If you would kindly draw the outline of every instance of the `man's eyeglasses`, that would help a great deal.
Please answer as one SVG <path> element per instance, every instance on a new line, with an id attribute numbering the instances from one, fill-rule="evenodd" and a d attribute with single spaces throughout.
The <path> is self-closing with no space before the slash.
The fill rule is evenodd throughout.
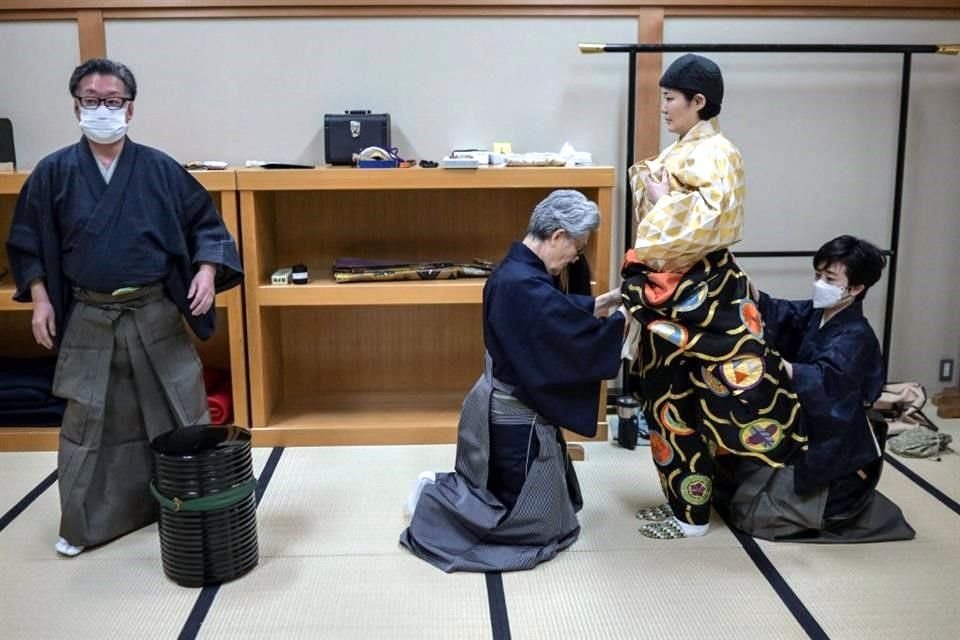
<path id="1" fill-rule="evenodd" d="M 127 103 L 132 99 L 119 96 L 114 96 L 103 98 L 92 96 L 74 96 L 82 108 L 87 109 L 97 109 L 102 103 L 108 110 L 118 110 L 124 108 Z"/>

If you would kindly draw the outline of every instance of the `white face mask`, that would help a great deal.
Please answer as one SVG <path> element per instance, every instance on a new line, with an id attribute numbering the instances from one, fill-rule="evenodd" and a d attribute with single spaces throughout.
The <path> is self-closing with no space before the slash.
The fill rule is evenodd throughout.
<path id="1" fill-rule="evenodd" d="M 845 293 L 846 289 L 828 283 L 823 280 L 817 280 L 814 282 L 813 295 L 813 307 L 819 309 L 826 309 L 838 305 L 845 297 Z"/>
<path id="2" fill-rule="evenodd" d="M 85 136 L 93 142 L 101 144 L 110 144 L 116 142 L 124 137 L 128 127 L 126 119 L 127 108 L 111 110 L 102 104 L 95 109 L 80 109 L 80 118 L 79 125 Z"/>

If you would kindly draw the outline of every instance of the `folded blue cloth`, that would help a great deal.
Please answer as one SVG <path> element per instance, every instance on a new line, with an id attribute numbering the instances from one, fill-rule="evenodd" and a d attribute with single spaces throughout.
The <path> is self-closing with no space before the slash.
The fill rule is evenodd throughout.
<path id="1" fill-rule="evenodd" d="M 61 424 L 64 410 L 66 406 L 66 400 L 56 400 L 47 406 L 34 409 L 0 410 L 0 427 L 47 426 L 57 426 Z"/>
<path id="2" fill-rule="evenodd" d="M 59 424 L 59 417 L 52 416 L 62 416 L 63 402 L 52 395 L 52 384 L 57 359 L 53 357 L 37 358 L 22 358 L 0 357 L 0 414 L 10 415 L 14 413 L 18 414 L 18 418 L 33 420 L 22 424 L 35 425 L 37 420 Z M 4 424 L 11 424 L 12 419 L 3 419 Z"/>

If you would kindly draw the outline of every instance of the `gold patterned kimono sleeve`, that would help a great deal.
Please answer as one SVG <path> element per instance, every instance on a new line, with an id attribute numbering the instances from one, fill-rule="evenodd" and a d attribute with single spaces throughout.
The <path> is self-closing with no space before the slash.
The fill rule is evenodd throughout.
<path id="1" fill-rule="evenodd" d="M 657 271 L 684 272 L 704 256 L 714 250 L 730 246 L 742 239 L 743 201 L 745 183 L 742 159 L 737 149 L 710 122 L 701 121 L 680 140 L 667 148 L 657 158 L 641 162 L 630 169 L 629 176 L 634 195 L 636 229 L 635 256 Z M 669 174 L 670 192 L 654 204 L 646 197 L 645 180 L 649 175 L 658 180 L 664 168 Z"/>

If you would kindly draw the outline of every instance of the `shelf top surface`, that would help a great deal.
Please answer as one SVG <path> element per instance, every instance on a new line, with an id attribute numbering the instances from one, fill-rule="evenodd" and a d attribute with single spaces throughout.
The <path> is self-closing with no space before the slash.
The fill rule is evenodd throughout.
<path id="1" fill-rule="evenodd" d="M 189 171 L 208 191 L 216 192 L 223 191 L 232 191 L 236 189 L 236 173 L 233 169 L 209 171 L 211 170 Z M 15 172 L 0 172 L 0 195 L 15 195 L 19 193 L 30 172 L 26 171 L 17 171 Z"/>
<path id="2" fill-rule="evenodd" d="M 236 172 L 231 169 L 223 170 L 192 170 L 188 172 L 193 176 L 209 191 L 232 191 L 236 189 Z"/>
<path id="3" fill-rule="evenodd" d="M 274 170 L 238 168 L 219 171 L 189 171 L 209 191 L 230 191 L 234 189 L 256 191 L 330 189 L 458 189 L 503 188 L 602 188 L 613 187 L 615 183 L 614 167 L 606 166 L 586 167 L 483 167 L 476 169 L 425 169 L 417 167 L 408 169 L 358 169 L 351 167 L 320 167 L 312 169 L 284 169 Z M 17 195 L 29 175 L 28 171 L 0 172 L 0 195 Z"/>
<path id="4" fill-rule="evenodd" d="M 31 310 L 33 305 L 16 302 L 11 298 L 16 290 L 8 273 L 0 285 L 0 310 L 6 311 L 13 310 Z"/>
<path id="5" fill-rule="evenodd" d="M 475 169 L 426 169 L 418 167 L 406 169 L 359 169 L 351 167 L 327 167 L 308 169 L 240 169 L 236 171 L 238 189 L 244 191 L 357 189 L 446 189 L 582 187 L 587 188 L 613 187 L 615 183 L 614 168 L 607 166 L 579 167 L 483 167 Z"/>
<path id="6" fill-rule="evenodd" d="M 22 187 L 29 173 L 20 171 L 14 172 L 0 172 L 0 195 L 18 194 Z"/>

